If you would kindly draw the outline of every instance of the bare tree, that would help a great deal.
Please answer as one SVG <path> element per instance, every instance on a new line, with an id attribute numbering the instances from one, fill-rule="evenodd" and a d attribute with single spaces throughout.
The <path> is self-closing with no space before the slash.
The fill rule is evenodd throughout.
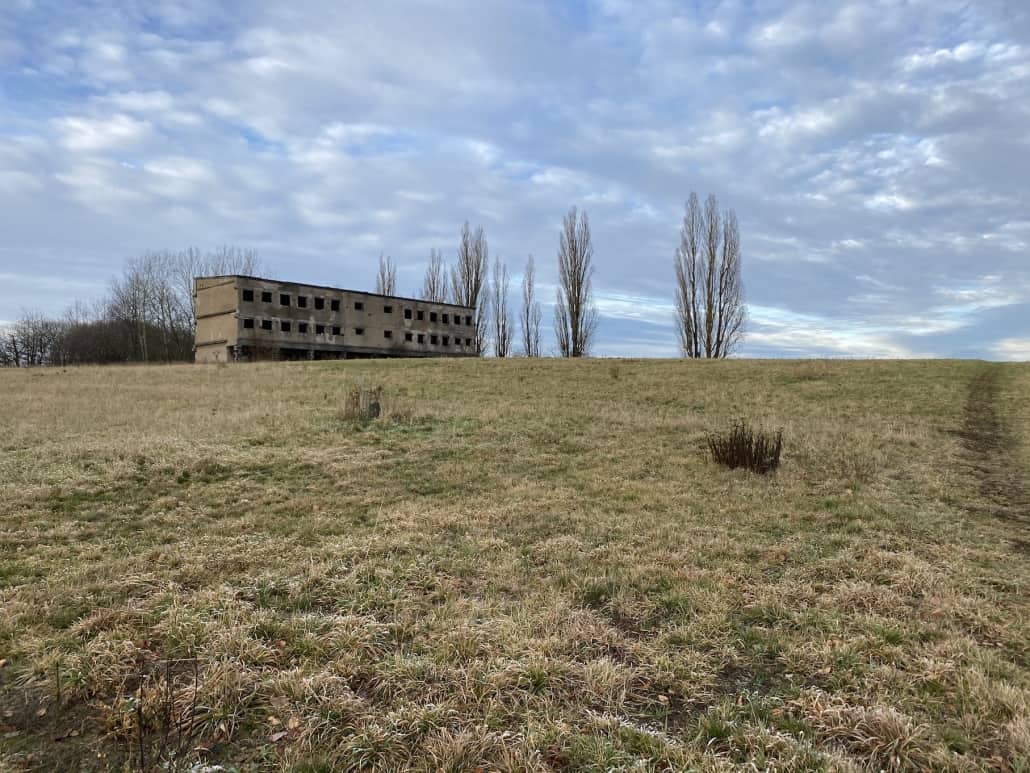
<path id="1" fill-rule="evenodd" d="M 189 247 L 175 255 L 173 264 L 171 281 L 183 307 L 188 309 L 191 329 L 195 323 L 194 290 L 194 279 L 199 276 L 240 275 L 252 276 L 260 272 L 260 262 L 253 250 L 240 248 L 230 245 L 223 245 L 214 251 L 204 254 L 196 247 Z"/>
<path id="2" fill-rule="evenodd" d="M 531 254 L 527 261 L 526 267 L 522 280 L 522 290 L 521 327 L 523 350 L 525 357 L 540 357 L 540 336 L 541 308 L 539 302 L 535 300 L 535 270 L 533 258 Z"/>
<path id="3" fill-rule="evenodd" d="M 14 367 L 18 365 L 17 354 L 14 345 L 12 332 L 6 327 L 0 329 L 0 367 Z"/>
<path id="4" fill-rule="evenodd" d="M 3 333 L 4 340 L 0 354 L 0 363 L 19 367 L 34 367 L 54 364 L 60 365 L 65 363 L 63 342 L 64 326 L 60 321 L 50 318 L 41 312 L 24 310 L 18 320 Z"/>
<path id="5" fill-rule="evenodd" d="M 124 277 L 112 279 L 109 297 L 109 316 L 120 322 L 132 332 L 134 350 L 131 359 L 145 362 L 149 360 L 149 341 L 148 330 L 151 324 L 151 307 L 149 296 L 150 289 L 146 266 L 140 265 L 138 261 L 129 261 Z"/>
<path id="6" fill-rule="evenodd" d="M 491 302 L 494 325 L 494 335 L 495 355 L 500 358 L 508 357 L 511 353 L 511 347 L 514 330 L 511 324 L 508 302 L 509 288 L 509 278 L 506 266 L 498 256 L 494 262 L 491 293 Z"/>
<path id="7" fill-rule="evenodd" d="M 379 266 L 376 281 L 376 293 L 382 295 L 395 295 L 396 291 L 396 266 L 388 255 L 384 258 L 382 252 L 379 257 Z"/>
<path id="8" fill-rule="evenodd" d="M 681 240 L 674 259 L 676 279 L 676 317 L 678 337 L 683 356 L 690 358 L 725 358 L 737 348 L 742 340 L 746 311 L 742 281 L 739 228 L 735 212 L 730 210 L 721 216 L 716 196 L 708 195 L 702 211 L 696 193 L 692 192 L 688 200 L 681 229 Z"/>
<path id="9" fill-rule="evenodd" d="M 133 344 L 126 359 L 142 361 L 169 361 L 187 359 L 191 349 L 193 328 L 192 293 L 184 298 L 182 292 L 182 260 L 185 253 L 154 252 L 145 254 L 128 262 L 122 277 L 113 279 L 107 305 L 106 317 L 121 324 L 122 328 L 131 331 Z"/>
<path id="10" fill-rule="evenodd" d="M 447 302 L 447 274 L 442 255 L 439 250 L 431 249 L 429 263 L 426 269 L 423 285 L 420 295 L 423 300 L 439 303 Z"/>
<path id="11" fill-rule="evenodd" d="M 593 250 L 588 218 L 586 212 L 577 218 L 577 211 L 574 206 L 564 218 L 559 248 L 559 286 L 556 292 L 555 319 L 555 330 L 560 354 L 564 357 L 582 357 L 588 355 L 597 324 L 597 311 L 592 295 Z"/>
<path id="12" fill-rule="evenodd" d="M 485 355 L 488 332 L 488 304 L 483 302 L 483 290 L 488 274 L 488 246 L 482 227 L 477 227 L 473 233 L 467 220 L 462 229 L 456 263 L 451 272 L 451 299 L 455 304 L 476 308 L 476 354 Z"/>
<path id="13" fill-rule="evenodd" d="M 187 360 L 192 356 L 194 316 L 193 284 L 195 276 L 208 275 L 254 274 L 258 268 L 254 252 L 226 246 L 205 255 L 194 247 L 180 252 L 150 252 L 128 261 L 122 274 L 112 280 L 107 296 L 90 305 L 77 301 L 59 320 L 34 312 L 27 312 L 8 329 L 0 332 L 0 365 L 46 365 L 72 363 Z"/>

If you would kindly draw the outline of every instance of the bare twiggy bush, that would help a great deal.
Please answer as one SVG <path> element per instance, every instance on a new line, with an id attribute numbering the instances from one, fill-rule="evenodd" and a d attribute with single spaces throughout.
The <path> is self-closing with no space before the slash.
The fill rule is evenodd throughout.
<path id="1" fill-rule="evenodd" d="M 109 723 L 114 735 L 124 744 L 126 768 L 133 771 L 171 770 L 191 756 L 193 742 L 202 728 L 203 722 L 198 722 L 198 696 L 200 684 L 200 667 L 195 658 L 181 660 L 141 661 L 136 673 L 123 682 L 121 691 L 111 710 Z"/>
<path id="2" fill-rule="evenodd" d="M 740 419 L 727 434 L 709 434 L 706 442 L 712 460 L 731 469 L 744 468 L 760 474 L 765 474 L 778 468 L 782 449 L 782 431 L 772 433 L 754 428 L 744 421 Z"/>

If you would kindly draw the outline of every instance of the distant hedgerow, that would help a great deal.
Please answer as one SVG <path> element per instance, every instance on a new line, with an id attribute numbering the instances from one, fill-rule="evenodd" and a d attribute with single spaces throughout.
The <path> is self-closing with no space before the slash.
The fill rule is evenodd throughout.
<path id="1" fill-rule="evenodd" d="M 746 421 L 738 420 L 730 432 L 722 434 L 708 434 L 706 441 L 709 452 L 713 461 L 733 469 L 742 467 L 761 474 L 765 474 L 778 468 L 782 449 L 782 430 L 774 433 L 754 429 Z"/>

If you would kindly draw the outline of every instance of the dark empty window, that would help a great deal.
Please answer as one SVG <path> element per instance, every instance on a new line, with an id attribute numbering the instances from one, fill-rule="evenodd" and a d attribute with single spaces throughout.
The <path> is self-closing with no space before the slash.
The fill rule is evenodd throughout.
<path id="1" fill-rule="evenodd" d="M 341 334 L 340 333 L 341 328 L 338 326 L 334 326 L 331 328 L 332 334 L 333 336 L 337 336 Z"/>
<path id="2" fill-rule="evenodd" d="M 450 341 L 449 336 L 443 336 L 442 339 L 442 345 L 447 346 L 449 345 Z"/>
<path id="3" fill-rule="evenodd" d="M 354 328 L 356 329 L 354 331 L 356 335 L 364 335 L 364 328 Z"/>
<path id="4" fill-rule="evenodd" d="M 243 321 L 243 329 L 254 329 L 254 319 L 250 318 L 244 318 Z"/>
<path id="5" fill-rule="evenodd" d="M 268 291 L 263 291 L 261 294 L 261 301 L 265 303 L 272 303 L 272 293 Z"/>
<path id="6" fill-rule="evenodd" d="M 436 322 L 437 320 L 437 313 L 435 312 L 430 312 L 430 321 L 432 322 Z"/>
<path id="7" fill-rule="evenodd" d="M 430 336 L 430 343 L 433 345 L 437 345 L 439 340 L 437 335 L 434 334 Z"/>
<path id="8" fill-rule="evenodd" d="M 417 343 L 420 344 L 424 344 L 425 342 L 425 335 L 421 333 L 417 335 Z"/>
<path id="9" fill-rule="evenodd" d="M 263 330 L 270 331 L 272 330 L 272 320 L 262 320 L 261 327 Z"/>
<path id="10" fill-rule="evenodd" d="M 314 308 L 317 310 L 323 310 L 325 303 L 325 299 L 321 297 L 316 297 L 314 300 Z"/>
<path id="11" fill-rule="evenodd" d="M 424 320 L 424 311 L 422 310 L 418 310 L 417 313 L 417 319 L 421 321 Z"/>
<path id="12" fill-rule="evenodd" d="M 321 324 L 317 324 L 315 328 L 316 335 L 324 335 L 325 331 L 325 326 Z"/>
<path id="13" fill-rule="evenodd" d="M 301 308 L 306 308 L 308 299 L 306 296 L 297 296 L 297 306 Z"/>
<path id="14" fill-rule="evenodd" d="M 339 311 L 340 307 L 340 301 L 338 300 L 331 300 L 331 311 Z"/>
<path id="15" fill-rule="evenodd" d="M 392 330 L 384 330 L 384 338 L 387 339 L 391 339 L 392 337 Z"/>
<path id="16" fill-rule="evenodd" d="M 412 320 L 412 310 L 409 308 L 405 308 L 404 311 L 404 318 L 408 320 Z"/>
<path id="17" fill-rule="evenodd" d="M 242 292 L 242 300 L 246 302 L 252 302 L 254 299 L 254 291 L 251 289 L 244 289 Z"/>
<path id="18" fill-rule="evenodd" d="M 363 302 L 358 301 L 354 303 L 354 309 L 357 310 L 363 310 L 364 307 Z"/>
<path id="19" fill-rule="evenodd" d="M 472 339 L 470 338 L 466 338 L 465 341 L 465 346 L 467 347 L 472 345 Z"/>
<path id="20" fill-rule="evenodd" d="M 393 309 L 391 305 L 384 305 L 383 309 L 384 313 L 388 314 L 392 314 Z"/>
<path id="21" fill-rule="evenodd" d="M 291 300 L 289 294 L 280 294 L 280 298 L 279 301 L 281 306 L 290 306 Z"/>
<path id="22" fill-rule="evenodd" d="M 298 323 L 298 332 L 301 334 L 308 334 L 308 323 L 300 322 L 302 323 Z"/>
<path id="23" fill-rule="evenodd" d="M 442 317 L 442 323 L 445 324 L 449 324 L 450 318 L 449 319 L 449 314 L 443 312 Z"/>
<path id="24" fill-rule="evenodd" d="M 280 324 L 282 332 L 286 333 L 291 332 L 291 323 L 287 321 L 281 321 Z"/>
<path id="25" fill-rule="evenodd" d="M 466 326 L 470 326 L 473 324 L 472 321 L 472 317 L 470 316 L 466 316 L 465 318 L 465 322 Z"/>
<path id="26" fill-rule="evenodd" d="M 408 342 L 412 342 L 413 340 L 413 334 L 410 332 L 405 332 L 405 341 Z"/>

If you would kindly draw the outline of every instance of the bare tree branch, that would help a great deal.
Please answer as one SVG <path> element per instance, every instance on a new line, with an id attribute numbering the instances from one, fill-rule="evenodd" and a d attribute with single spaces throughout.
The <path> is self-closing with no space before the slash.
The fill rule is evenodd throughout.
<path id="1" fill-rule="evenodd" d="M 493 271 L 491 301 L 494 324 L 494 337 L 495 355 L 501 359 L 510 356 L 514 330 L 511 324 L 508 302 L 509 288 L 509 278 L 506 266 L 498 256 L 494 263 Z"/>
<path id="2" fill-rule="evenodd" d="M 379 257 L 379 264 L 376 282 L 376 293 L 382 295 L 396 295 L 396 266 L 393 262 L 390 256 L 385 256 L 381 253 Z"/>
<path id="3" fill-rule="evenodd" d="M 176 254 L 169 279 L 172 284 L 184 307 L 188 309 L 191 327 L 195 324 L 194 287 L 194 279 L 199 276 L 240 275 L 254 275 L 260 272 L 260 263 L 254 251 L 229 245 L 224 245 L 215 251 L 204 254 L 196 247 L 190 247 Z"/>
<path id="4" fill-rule="evenodd" d="M 588 355 L 597 324 L 597 313 L 592 294 L 592 262 L 593 250 L 588 218 L 585 212 L 579 218 L 574 206 L 564 218 L 559 248 L 559 285 L 557 292 L 554 323 L 560 355 L 564 357 L 583 357 Z"/>
<path id="5" fill-rule="evenodd" d="M 451 273 L 451 284 L 452 302 L 461 305 L 476 308 L 476 352 L 480 355 L 485 354 L 488 332 L 489 304 L 483 301 L 483 288 L 487 281 L 488 267 L 488 246 L 482 227 L 477 227 L 473 233 L 467 221 L 463 224 L 456 261 Z"/>
<path id="6" fill-rule="evenodd" d="M 523 351 L 525 357 L 540 357 L 540 336 L 541 308 L 539 302 L 535 300 L 535 270 L 533 258 L 531 254 L 527 261 L 526 267 L 522 280 L 522 306 L 520 315 Z"/>
<path id="7" fill-rule="evenodd" d="M 442 255 L 439 250 L 433 249 L 430 252 L 430 258 L 426 270 L 420 297 L 424 300 L 439 303 L 447 302 L 447 275 Z"/>
<path id="8" fill-rule="evenodd" d="M 732 210 L 720 215 L 717 199 L 712 194 L 707 198 L 702 212 L 696 194 L 692 192 L 687 203 L 681 231 L 681 239 L 674 258 L 676 285 L 676 313 L 677 331 L 683 356 L 691 358 L 725 358 L 738 347 L 742 339 L 746 312 L 741 275 L 740 238 L 737 218 Z"/>

